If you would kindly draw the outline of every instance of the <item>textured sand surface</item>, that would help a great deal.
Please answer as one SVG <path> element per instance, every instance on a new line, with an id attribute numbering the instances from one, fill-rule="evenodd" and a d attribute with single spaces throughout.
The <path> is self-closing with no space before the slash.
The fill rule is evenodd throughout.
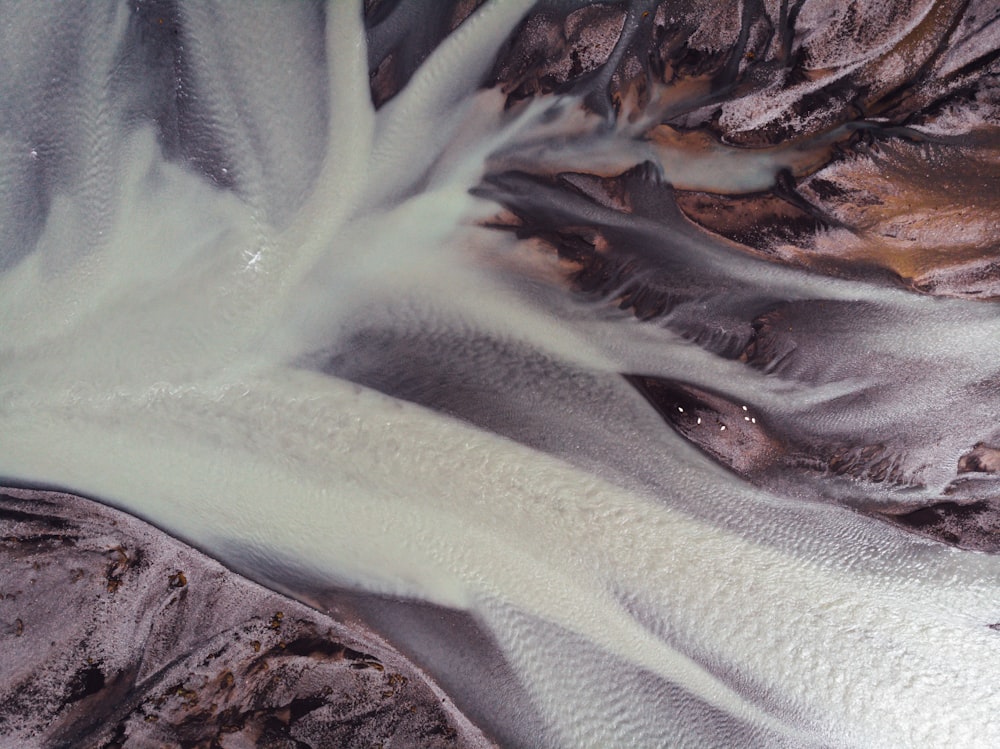
<path id="1" fill-rule="evenodd" d="M 228 574 L 133 522 L 97 523 L 111 512 L 68 500 L 65 530 L 14 514 L 12 580 L 4 598 L 3 711 L 14 745 L 36 727 L 56 745 L 185 734 L 209 741 L 305 740 L 328 728 L 361 743 L 479 741 L 458 712 L 504 748 L 1000 747 L 1000 394 L 1000 9 L 995 0 L 334 0 L 319 2 L 0 3 L 0 480 L 15 486 L 60 487 L 142 519 L 225 565 Z M 362 628 L 347 634 L 315 611 L 373 630 L 441 685 L 441 696 Z M 32 500 L 4 505 L 31 516 Z"/>

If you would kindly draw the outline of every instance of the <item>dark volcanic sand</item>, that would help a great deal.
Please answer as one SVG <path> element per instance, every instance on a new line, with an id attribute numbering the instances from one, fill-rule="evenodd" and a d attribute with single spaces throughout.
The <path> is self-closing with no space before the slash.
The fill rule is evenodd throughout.
<path id="1" fill-rule="evenodd" d="M 268 747 L 274 749 L 334 747 L 482 747 L 491 745 L 411 663 L 361 626 L 344 624 L 249 581 L 137 519 L 88 500 L 60 493 L 3 489 L 0 500 L 0 747 Z"/>

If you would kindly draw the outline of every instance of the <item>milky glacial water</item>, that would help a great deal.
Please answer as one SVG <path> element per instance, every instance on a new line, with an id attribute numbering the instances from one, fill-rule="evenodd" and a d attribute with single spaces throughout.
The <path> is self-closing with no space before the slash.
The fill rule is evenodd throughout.
<path id="1" fill-rule="evenodd" d="M 1000 561 L 995 555 L 921 536 L 884 519 L 938 502 L 996 496 L 988 470 L 970 488 L 956 477 L 960 457 L 996 436 L 999 319 L 990 301 L 922 294 L 863 263 L 856 272 L 818 273 L 815 266 L 765 259 L 680 213 L 670 191 L 750 196 L 813 173 L 860 124 L 836 124 L 785 143 L 752 147 L 694 135 L 676 123 L 731 95 L 730 121 L 748 101 L 704 83 L 666 85 L 632 118 L 593 102 L 604 67 L 576 85 L 510 99 L 498 61 L 529 18 L 557 17 L 558 4 L 500 0 L 482 5 L 408 63 L 413 70 L 375 108 L 369 47 L 422 8 L 412 1 L 380 8 L 336 0 L 325 5 L 263 3 L 9 6 L 0 38 L 0 475 L 10 482 L 61 487 L 130 511 L 258 581 L 323 609 L 359 599 L 371 622 L 440 681 L 459 707 L 503 746 L 604 747 L 711 746 L 996 746 L 1000 736 Z M 872 43 L 875 57 L 942 21 L 916 3 L 891 40 Z M 779 354 L 761 364 L 745 354 L 755 319 L 772 328 Z M 622 10 L 620 29 L 635 29 L 667 7 L 638 2 Z M 588 286 L 575 273 L 619 252 L 627 260 Z M 463 626 L 431 634 L 417 611 L 453 612 Z M 600 180 L 626 173 L 639 184 L 624 201 Z M 978 221 L 996 225 L 990 202 L 968 197 Z M 986 132 L 990 122 L 950 123 L 951 133 Z M 934 166 L 944 141 L 914 146 Z M 606 45 L 607 67 L 626 54 L 622 43 Z M 746 121 L 761 128 L 774 118 L 758 107 Z M 591 249 L 572 256 L 570 238 L 583 236 Z M 668 119 L 678 127 L 649 136 L 649 127 Z M 656 313 L 637 314 L 652 294 Z"/>

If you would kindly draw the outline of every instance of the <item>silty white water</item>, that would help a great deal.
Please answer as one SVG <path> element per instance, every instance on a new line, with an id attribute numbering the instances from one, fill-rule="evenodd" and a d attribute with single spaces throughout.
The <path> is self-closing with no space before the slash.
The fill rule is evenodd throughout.
<path id="1" fill-rule="evenodd" d="M 1000 619 L 1000 560 L 915 538 L 840 507 L 767 495 L 719 468 L 672 433 L 617 373 L 643 372 L 701 383 L 781 414 L 874 383 L 865 371 L 805 389 L 715 357 L 666 329 L 608 315 L 546 283 L 554 268 L 507 235 L 477 226 L 500 206 L 472 194 L 495 154 L 520 154 L 550 140 L 549 152 L 586 172 L 590 155 L 603 167 L 610 152 L 626 167 L 653 157 L 669 178 L 673 153 L 643 151 L 582 113 L 574 99 L 546 97 L 507 113 L 501 96 L 476 89 L 492 55 L 533 3 L 489 3 L 455 31 L 423 65 L 401 94 L 376 113 L 370 104 L 361 11 L 354 2 L 326 6 L 325 67 L 307 55 L 291 73 L 260 63 L 261 49 L 295 50 L 318 32 L 308 11 L 296 8 L 192 5 L 182 12 L 195 30 L 187 50 L 204 98 L 221 114 L 203 126 L 222 142 L 234 187 L 226 190 L 164 152 L 152 129 L 128 109 L 140 83 L 117 69 L 133 9 L 79 11 L 87 66 L 71 73 L 78 97 L 64 109 L 26 104 L 25 124 L 6 132 L 4 192 L 13 237 L 32 245 L 0 275 L 0 476 L 70 488 L 131 511 L 274 588 L 321 604 L 323 584 L 468 610 L 491 632 L 541 719 L 537 745 L 577 747 L 762 744 L 796 746 L 991 746 L 1000 741 L 999 634 L 986 625 Z M 356 332 L 375 327 L 406 334 L 431 330 L 453 343 L 446 356 L 468 356 L 463 343 L 482 335 L 541 355 L 548 369 L 530 377 L 512 370 L 500 385 L 566 400 L 542 424 L 558 448 L 545 452 L 302 365 L 319 351 L 340 351 Z M 676 242 L 694 244 L 724 274 L 783 298 L 870 302 L 887 310 L 872 329 L 841 342 L 847 359 L 872 349 L 908 362 L 937 361 L 942 373 L 913 383 L 920 396 L 947 398 L 956 367 L 972 383 L 996 371 L 996 356 L 975 343 L 998 332 L 995 313 L 983 305 L 932 300 L 859 282 L 835 281 L 758 263 L 678 230 Z M 761 158 L 750 175 L 720 152 L 697 177 L 732 193 L 755 189 L 781 166 Z M 49 159 L 57 187 L 34 223 L 12 208 L 37 159 Z M 11 59 L 29 61 L 34 43 L 23 31 L 40 12 L 21 8 L 1 45 Z M 3 75 L 4 100 L 30 101 L 47 73 L 26 69 Z M 592 456 L 622 454 L 622 443 L 643 477 Z M 60 135 L 58 159 L 50 143 L 32 143 L 39 122 Z M 588 458 L 573 462 L 571 441 L 586 439 Z M 322 144 L 312 175 L 304 150 Z M 886 420 L 894 413 L 848 417 Z"/>

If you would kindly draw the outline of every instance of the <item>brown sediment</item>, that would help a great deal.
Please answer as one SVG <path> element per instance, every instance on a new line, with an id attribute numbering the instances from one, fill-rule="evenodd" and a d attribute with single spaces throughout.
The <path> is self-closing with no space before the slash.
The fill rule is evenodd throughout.
<path id="1" fill-rule="evenodd" d="M 835 446 L 831 448 L 826 458 L 828 469 L 832 475 L 847 476 L 876 484 L 886 484 L 904 485 L 908 484 L 906 473 L 903 467 L 901 456 L 889 446 L 879 443 Z"/>
<path id="2" fill-rule="evenodd" d="M 847 4 L 818 17 L 816 9 L 797 3 L 770 8 L 750 2 L 737 6 L 693 0 L 657 3 L 654 9 L 626 19 L 623 8 L 612 4 L 583 7 L 576 3 L 533 11 L 513 34 L 488 83 L 502 88 L 511 101 L 546 93 L 567 93 L 596 82 L 596 89 L 588 91 L 587 105 L 602 113 L 609 105 L 622 121 L 650 120 L 686 128 L 706 128 L 728 143 L 748 147 L 775 146 L 794 138 L 811 137 L 853 121 L 880 116 L 889 124 L 907 124 L 927 109 L 955 99 L 964 100 L 981 84 L 993 57 L 987 29 L 974 20 L 987 14 L 983 3 L 948 0 L 939 3 Z"/>
<path id="3" fill-rule="evenodd" d="M 965 454 L 959 459 L 958 468 L 958 473 L 1000 473 L 1000 448 L 980 442 L 975 445 L 972 450 Z"/>
<path id="4" fill-rule="evenodd" d="M 794 4 L 777 12 L 751 3 L 739 11 L 695 0 L 657 4 L 634 17 L 615 4 L 578 8 L 576 4 L 531 11 L 500 54 L 488 85 L 500 87 L 510 101 L 551 93 L 581 93 L 580 106 L 604 116 L 613 110 L 617 138 L 647 147 L 653 161 L 677 156 L 690 165 L 704 160 L 706 174 L 750 158 L 774 165 L 774 186 L 750 185 L 743 194 L 736 184 L 685 184 L 685 174 L 663 177 L 674 182 L 660 188 L 663 213 L 678 209 L 702 230 L 727 239 L 749 255 L 825 274 L 898 286 L 925 294 L 992 300 L 1000 297 L 998 144 L 992 124 L 998 116 L 997 74 L 1000 54 L 990 42 L 983 2 L 951 0 L 939 3 L 901 1 L 879 8 L 858 2 L 817 16 L 817 8 Z M 507 166 L 556 180 L 608 208 L 639 215 L 627 158 L 591 154 L 559 159 L 558 147 L 546 157 Z M 601 232 L 583 219 L 574 228 L 546 226 L 545 231 L 592 238 Z M 866 24 L 872 12 L 887 22 Z"/>
<path id="5" fill-rule="evenodd" d="M 1000 554 L 1000 502 L 993 500 L 980 500 L 969 502 L 937 501 L 915 508 L 908 506 L 874 514 L 898 526 L 935 540 L 962 548 Z"/>
<path id="6" fill-rule="evenodd" d="M 0 734 L 22 746 L 221 746 L 225 745 L 370 747 L 380 745 L 449 747 L 490 745 L 405 658 L 359 625 L 345 625 L 301 604 L 261 588 L 135 519 L 82 498 L 46 492 L 4 490 L 0 495 L 0 525 L 5 541 L 0 546 L 0 702 Z"/>
<path id="7" fill-rule="evenodd" d="M 786 259 L 777 249 L 784 245 L 808 242 L 819 231 L 828 225 L 813 212 L 809 211 L 787 199 L 769 192 L 750 195 L 736 196 L 678 190 L 675 195 L 678 206 L 687 218 L 707 230 L 738 243 L 766 259 Z"/>
<path id="8" fill-rule="evenodd" d="M 828 445 L 810 445 L 804 441 L 797 442 L 770 429 L 765 416 L 752 407 L 687 384 L 654 377 L 626 375 L 626 379 L 653 405 L 667 423 L 681 436 L 719 463 L 749 482 L 773 491 L 782 491 L 783 473 L 792 471 L 819 479 L 828 476 L 841 477 L 868 485 L 904 488 L 914 486 L 903 466 L 902 456 L 886 444 Z M 873 504 L 859 486 L 856 498 L 848 496 L 840 498 L 865 514 L 935 541 L 965 549 L 1000 553 L 1000 502 L 994 498 L 966 500 L 933 499 L 917 504 L 904 499 L 894 503 Z M 959 472 L 1000 468 L 1000 450 L 984 449 L 981 445 L 961 460 Z M 817 491 L 813 495 L 819 500 L 823 495 Z"/>
<path id="9" fill-rule="evenodd" d="M 625 379 L 647 398 L 665 420 L 678 434 L 741 477 L 758 485 L 772 487 L 772 469 L 793 470 L 818 477 L 839 476 L 874 484 L 911 486 L 910 478 L 902 466 L 900 455 L 890 446 L 883 444 L 823 444 L 802 435 L 797 438 L 777 431 L 768 424 L 768 416 L 751 404 L 741 403 L 690 384 L 656 377 L 625 375 Z"/>
<path id="10" fill-rule="evenodd" d="M 894 114 L 898 117 L 902 114 L 899 105 L 909 82 L 921 80 L 923 74 L 944 51 L 943 46 L 958 24 L 963 13 L 969 5 L 968 0 L 938 0 L 931 4 L 925 17 L 889 51 L 864 67 L 858 76 L 859 82 L 867 85 L 859 104 L 865 116 L 883 115 L 895 108 Z"/>
<path id="11" fill-rule="evenodd" d="M 842 277 L 873 278 L 872 269 L 884 271 L 885 277 L 920 293 L 990 300 L 1000 295 L 1000 197 L 1000 150 L 992 138 L 981 137 L 955 142 L 934 142 L 899 139 L 884 140 L 873 146 L 840 150 L 838 160 L 802 179 L 786 172 L 771 191 L 740 195 L 674 189 L 673 199 L 686 217 L 704 229 L 732 241 L 759 257 Z M 704 135 L 688 134 L 685 141 L 693 147 L 700 139 L 710 146 Z"/>
<path id="12" fill-rule="evenodd" d="M 802 194 L 848 229 L 818 234 L 800 247 L 799 260 L 830 258 L 845 264 L 868 263 L 890 270 L 912 289 L 926 293 L 973 298 L 994 298 L 1000 291 L 1000 270 L 996 267 L 1000 226 L 1000 144 L 969 138 L 968 145 L 958 142 L 921 143 L 897 139 L 884 142 L 833 165 L 802 185 Z"/>
<path id="13" fill-rule="evenodd" d="M 785 452 L 785 448 L 766 427 L 763 418 L 757 409 L 747 404 L 741 404 L 689 384 L 654 377 L 629 375 L 625 378 L 646 397 L 668 424 L 682 436 L 721 463 L 743 477 L 767 470 Z"/>
<path id="14" fill-rule="evenodd" d="M 396 57 L 393 53 L 389 53 L 379 61 L 377 65 L 370 74 L 369 79 L 372 101 L 376 108 L 380 107 L 396 94 L 401 88 L 400 79 L 403 75 L 397 70 Z"/>
<path id="15" fill-rule="evenodd" d="M 565 90 L 568 85 L 606 64 L 619 39 L 626 19 L 624 8 L 601 4 L 575 9 L 563 16 L 552 13 L 537 13 L 530 15 L 512 36 L 509 46 L 502 52 L 492 78 L 506 95 L 508 106 L 519 100 L 542 94 Z"/>

